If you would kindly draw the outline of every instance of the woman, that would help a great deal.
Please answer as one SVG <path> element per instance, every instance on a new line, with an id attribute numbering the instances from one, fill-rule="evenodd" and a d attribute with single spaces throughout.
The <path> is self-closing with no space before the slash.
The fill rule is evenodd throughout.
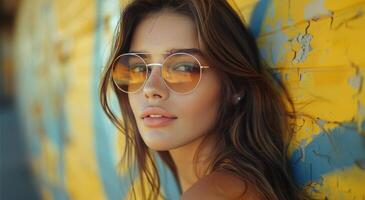
<path id="1" fill-rule="evenodd" d="M 136 160 L 143 189 L 145 183 L 150 184 L 151 192 L 143 192 L 143 199 L 153 199 L 161 195 L 159 178 L 155 163 L 154 152 L 157 152 L 164 162 L 173 172 L 182 192 L 181 199 L 305 199 L 305 195 L 297 188 L 292 179 L 287 156 L 287 146 L 293 131 L 291 124 L 296 121 L 293 104 L 283 84 L 274 78 L 269 68 L 265 67 L 260 61 L 254 38 L 250 35 L 239 16 L 225 0 L 135 0 L 124 9 L 113 49 L 101 83 L 100 97 L 102 105 L 109 118 L 126 136 L 125 158 L 128 163 Z M 111 85 L 118 98 L 123 118 L 114 114 L 107 103 L 107 88 Z"/>

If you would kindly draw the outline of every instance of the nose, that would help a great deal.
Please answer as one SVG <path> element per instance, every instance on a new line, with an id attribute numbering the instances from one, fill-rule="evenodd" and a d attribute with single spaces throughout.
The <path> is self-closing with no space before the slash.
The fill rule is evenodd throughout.
<path id="1" fill-rule="evenodd" d="M 164 83 L 161 74 L 161 66 L 157 65 L 150 65 L 150 72 L 145 84 L 143 91 L 145 98 L 151 100 L 164 100 L 168 98 L 169 93 L 168 89 Z"/>

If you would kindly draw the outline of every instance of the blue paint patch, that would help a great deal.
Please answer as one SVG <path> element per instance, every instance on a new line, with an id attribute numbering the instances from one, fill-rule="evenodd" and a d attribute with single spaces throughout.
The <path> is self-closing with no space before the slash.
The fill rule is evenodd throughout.
<path id="1" fill-rule="evenodd" d="M 266 40 L 259 50 L 262 57 L 271 67 L 277 66 L 278 63 L 284 59 L 287 53 L 287 49 L 285 47 L 285 42 L 286 44 L 289 40 L 288 36 L 281 31 L 277 31 L 268 38 Z M 282 22 L 278 22 L 276 26 L 276 27 L 280 27 Z"/>
<path id="2" fill-rule="evenodd" d="M 266 10 L 265 15 L 265 19 L 274 19 L 276 16 L 276 12 L 277 10 L 275 6 L 275 3 L 271 3 L 271 1 Z M 270 24 L 271 23 L 263 23 L 261 29 L 260 34 L 264 34 L 270 32 L 274 32 L 276 27 L 275 26 Z"/>
<path id="3" fill-rule="evenodd" d="M 170 170 L 164 165 L 162 160 L 160 159 L 158 155 L 156 155 L 157 165 L 159 171 L 162 189 L 163 189 L 163 192 L 166 198 L 164 199 L 172 200 L 176 200 L 180 199 L 180 193 L 175 179 L 174 176 Z"/>
<path id="4" fill-rule="evenodd" d="M 42 119 L 44 129 L 47 136 L 47 137 L 53 145 L 57 148 L 61 145 L 60 130 L 60 125 L 56 116 L 57 114 L 49 101 L 53 99 L 51 98 L 41 98 L 45 100 L 42 101 L 43 108 Z M 45 96 L 50 95 L 50 96 L 55 95 L 46 93 Z M 50 91 L 47 89 L 45 89 L 45 91 Z"/>
<path id="5" fill-rule="evenodd" d="M 64 109 L 61 113 L 55 113 L 51 111 L 53 110 L 50 106 L 49 99 L 43 102 L 44 110 L 44 114 L 43 119 L 44 123 L 43 125 L 47 134 L 48 141 L 45 142 L 51 142 L 55 149 L 56 156 L 55 163 L 56 170 L 55 173 L 57 178 L 55 183 L 50 183 L 46 184 L 51 192 L 55 200 L 65 200 L 69 199 L 67 191 L 65 187 L 65 161 L 64 150 L 65 132 L 67 129 L 66 117 Z M 46 180 L 50 180 L 49 176 Z M 48 174 L 43 172 L 42 172 L 42 174 Z"/>
<path id="6" fill-rule="evenodd" d="M 274 65 L 277 66 L 278 62 L 283 59 L 287 52 L 287 51 L 285 48 L 285 43 L 289 40 L 288 36 L 281 31 L 279 31 L 275 33 L 271 39 L 270 37 L 271 49 L 271 60 Z M 276 26 L 277 27 L 281 27 L 281 22 L 279 21 Z"/>
<path id="7" fill-rule="evenodd" d="M 46 78 L 39 79 L 40 87 L 43 93 L 39 97 L 39 102 L 41 103 L 43 110 L 41 118 L 43 123 L 42 126 L 47 137 L 48 141 L 43 142 L 50 142 L 55 149 L 55 170 L 54 172 L 56 176 L 55 182 L 51 182 L 46 185 L 53 196 L 54 200 L 65 200 L 70 199 L 67 191 L 65 187 L 65 161 L 64 150 L 66 133 L 68 129 L 68 126 L 66 118 L 66 113 L 64 105 L 64 96 L 65 90 L 63 82 L 55 80 L 52 73 L 48 73 Z M 43 4 L 41 8 L 41 16 L 45 19 L 45 26 L 50 29 L 52 28 L 55 20 L 51 7 L 52 2 L 48 1 Z M 47 173 L 41 172 L 47 178 L 46 180 L 51 180 L 53 178 L 47 177 Z M 52 80 L 51 84 L 45 84 L 48 80 Z M 55 101 L 60 102 L 60 104 L 56 104 Z M 52 69 L 48 70 L 52 72 Z"/>
<path id="8" fill-rule="evenodd" d="M 301 149 L 295 150 L 291 158 L 292 166 L 295 178 L 298 184 L 303 186 L 311 182 L 315 182 L 321 184 L 323 175 L 344 169 L 356 165 L 356 161 L 365 160 L 365 136 L 358 134 L 355 123 L 348 123 L 335 128 L 328 134 L 323 132 L 313 138 L 312 142 Z M 365 128 L 365 122 L 361 125 Z"/>
<path id="9" fill-rule="evenodd" d="M 249 29 L 255 38 L 257 38 L 259 35 L 263 26 L 264 21 L 267 11 L 268 8 L 271 2 L 271 0 L 261 0 L 261 1 L 257 3 L 252 13 L 250 20 L 250 25 Z"/>

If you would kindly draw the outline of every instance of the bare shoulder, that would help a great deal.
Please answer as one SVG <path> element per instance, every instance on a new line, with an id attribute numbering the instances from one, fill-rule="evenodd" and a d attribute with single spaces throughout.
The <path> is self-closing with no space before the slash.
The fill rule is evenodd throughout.
<path id="1" fill-rule="evenodd" d="M 246 182 L 243 181 L 237 177 L 229 173 L 225 172 L 212 172 L 212 173 L 198 180 L 195 184 L 182 194 L 181 200 L 199 200 L 203 199 L 216 200 L 237 200 L 241 199 L 248 200 L 257 200 L 261 199 L 259 194 L 254 186 L 250 185 Z"/>

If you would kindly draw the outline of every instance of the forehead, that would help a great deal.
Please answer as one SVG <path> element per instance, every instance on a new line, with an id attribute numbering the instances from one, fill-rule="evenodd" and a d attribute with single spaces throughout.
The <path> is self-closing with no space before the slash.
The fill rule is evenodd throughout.
<path id="1" fill-rule="evenodd" d="M 178 13 L 174 13 L 170 11 L 160 11 L 160 12 L 147 15 L 137 26 L 133 35 L 131 43 L 130 51 L 141 51 L 160 54 L 165 53 L 171 49 L 198 48 L 198 38 L 194 23 L 192 19 L 187 16 Z"/>

